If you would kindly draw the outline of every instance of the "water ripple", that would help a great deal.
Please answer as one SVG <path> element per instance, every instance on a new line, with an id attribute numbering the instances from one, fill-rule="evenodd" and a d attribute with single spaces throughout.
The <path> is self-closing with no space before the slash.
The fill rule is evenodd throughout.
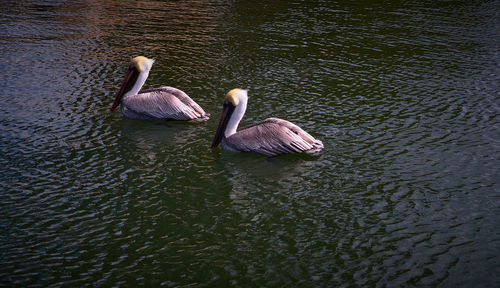
<path id="1" fill-rule="evenodd" d="M 306 5 L 300 1 L 252 3 L 234 1 L 140 2 L 106 1 L 34 1 L 7 1 L 0 15 L 1 65 L 0 156 L 0 286 L 243 286 L 253 282 L 257 286 L 440 286 L 473 285 L 494 286 L 500 281 L 496 272 L 499 263 L 498 206 L 499 105 L 497 0 L 476 3 L 436 2 L 332 3 L 328 0 Z M 209 149 L 226 91 L 237 86 L 250 89 L 250 101 L 243 125 L 270 117 L 280 117 L 294 122 L 325 142 L 324 152 L 315 157 L 291 155 L 269 159 L 254 155 L 242 155 Z M 183 89 L 213 115 L 207 123 L 149 123 L 125 119 L 119 114 L 108 111 L 131 57 L 140 54 L 157 59 L 146 86 L 170 85 Z"/>

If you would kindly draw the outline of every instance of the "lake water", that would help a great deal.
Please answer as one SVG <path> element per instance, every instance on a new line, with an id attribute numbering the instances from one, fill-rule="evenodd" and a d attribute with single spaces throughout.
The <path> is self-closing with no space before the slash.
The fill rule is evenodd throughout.
<path id="1" fill-rule="evenodd" d="M 500 279 L 500 1 L 187 1 L 3 0 L 0 21 L 0 285 L 21 287 L 140 286 L 189 287 L 193 286 L 296 287 L 411 287 L 499 287 Z M 236 86 L 249 89 L 250 99 L 243 126 L 270 117 L 287 118 L 324 142 L 326 148 L 317 156 L 286 155 L 269 159 L 263 156 L 225 152 L 209 147 L 217 126 L 225 93 Z M 168 85 L 182 89 L 213 116 L 205 123 L 152 123 L 124 119 L 120 113 L 108 111 L 132 57 L 141 55 L 157 59 L 144 88 Z"/>

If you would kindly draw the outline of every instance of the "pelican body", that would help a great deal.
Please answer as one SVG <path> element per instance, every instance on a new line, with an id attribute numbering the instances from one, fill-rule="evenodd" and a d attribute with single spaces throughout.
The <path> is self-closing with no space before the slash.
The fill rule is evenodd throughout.
<path id="1" fill-rule="evenodd" d="M 324 147 L 322 142 L 312 136 L 296 125 L 288 121 L 277 118 L 270 118 L 246 127 L 236 130 L 246 110 L 248 98 L 247 90 L 236 88 L 227 93 L 224 103 L 220 121 L 214 138 L 211 147 L 213 148 L 221 144 L 222 149 L 235 152 L 249 152 L 272 156 L 287 153 L 307 153 L 311 154 L 320 151 Z"/>
<path id="2" fill-rule="evenodd" d="M 134 119 L 143 120 L 161 121 L 170 120 L 188 120 L 203 121 L 208 120 L 210 115 L 206 112 L 184 92 L 176 88 L 166 86 L 142 91 L 140 91 L 148 76 L 154 61 L 143 56 L 134 57 L 119 91 L 110 110 L 113 111 L 117 106 L 121 104 L 121 112 L 125 117 Z"/>

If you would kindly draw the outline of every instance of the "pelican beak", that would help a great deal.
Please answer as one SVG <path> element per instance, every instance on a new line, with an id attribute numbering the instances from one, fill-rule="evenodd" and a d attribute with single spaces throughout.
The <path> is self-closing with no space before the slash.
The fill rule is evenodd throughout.
<path id="1" fill-rule="evenodd" d="M 136 81 L 139 74 L 139 72 L 137 68 L 132 64 L 131 64 L 126 74 L 120 89 L 117 95 L 111 108 L 110 109 L 111 112 L 119 105 L 122 98 L 124 94 L 132 88 Z"/>
<path id="2" fill-rule="evenodd" d="M 227 124 L 228 123 L 235 108 L 235 107 L 232 103 L 227 100 L 224 103 L 223 108 L 217 130 L 215 136 L 211 145 L 211 149 L 219 145 L 222 140 L 224 136 L 224 134 Z"/>

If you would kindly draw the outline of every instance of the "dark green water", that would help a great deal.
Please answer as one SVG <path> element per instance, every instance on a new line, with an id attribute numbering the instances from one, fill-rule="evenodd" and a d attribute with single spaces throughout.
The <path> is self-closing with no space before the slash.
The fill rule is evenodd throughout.
<path id="1" fill-rule="evenodd" d="M 206 1 L 3 1 L 0 16 L 0 271 L 0 286 L 26 287 L 139 286 L 361 287 L 498 287 L 500 283 L 500 1 Z M 271 159 L 255 155 L 243 155 L 209 149 L 226 91 L 236 87 L 249 88 L 250 101 L 243 125 L 274 116 L 292 121 L 323 141 L 326 147 L 319 157 L 283 156 Z M 140 54 L 157 59 L 145 88 L 170 85 L 184 90 L 213 116 L 207 123 L 152 123 L 129 120 L 108 111 L 131 58 Z"/>

